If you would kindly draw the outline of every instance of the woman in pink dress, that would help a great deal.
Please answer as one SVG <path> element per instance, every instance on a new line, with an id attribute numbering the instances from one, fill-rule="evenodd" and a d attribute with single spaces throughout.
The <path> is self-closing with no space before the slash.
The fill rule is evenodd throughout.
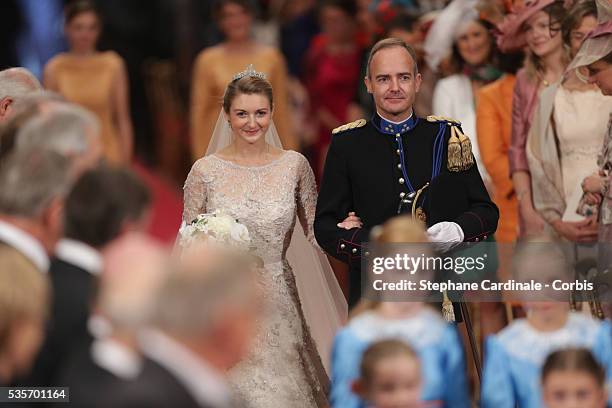
<path id="1" fill-rule="evenodd" d="M 560 80 L 570 57 L 564 49 L 561 32 L 561 24 L 566 14 L 563 1 L 553 0 L 539 0 L 537 1 L 526 1 L 524 6 L 508 16 L 498 27 L 502 34 L 498 39 L 498 45 L 502 52 L 528 47 L 527 61 L 524 68 L 518 71 L 513 98 L 511 141 L 509 150 L 510 170 L 519 206 L 519 237 L 539 234 L 543 231 L 545 222 L 534 208 L 531 193 L 531 177 L 525 148 L 527 138 L 540 93 L 546 87 Z"/>

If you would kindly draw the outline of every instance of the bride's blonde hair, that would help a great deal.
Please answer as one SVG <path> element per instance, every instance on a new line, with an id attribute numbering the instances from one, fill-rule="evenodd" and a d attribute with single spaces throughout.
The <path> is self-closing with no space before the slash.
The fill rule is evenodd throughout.
<path id="1" fill-rule="evenodd" d="M 429 241 L 427 235 L 424 223 L 416 220 L 409 216 L 402 215 L 392 218 L 387 221 L 381 226 L 375 227 L 371 233 L 371 241 L 378 243 L 424 243 Z M 349 317 L 351 319 L 358 315 L 370 310 L 376 309 L 381 303 L 380 301 L 363 298 L 359 302 L 352 310 Z"/>
<path id="2" fill-rule="evenodd" d="M 227 87 L 223 99 L 223 108 L 226 114 L 229 114 L 231 104 L 238 95 L 245 94 L 249 95 L 256 94 L 265 96 L 269 101 L 271 110 L 273 107 L 273 95 L 272 86 L 268 80 L 255 76 L 250 76 L 246 76 L 232 80 Z"/>

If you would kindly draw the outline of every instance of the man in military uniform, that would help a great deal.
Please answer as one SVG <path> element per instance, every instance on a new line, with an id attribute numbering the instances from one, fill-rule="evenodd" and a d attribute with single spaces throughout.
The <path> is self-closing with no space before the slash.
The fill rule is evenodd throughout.
<path id="1" fill-rule="evenodd" d="M 400 39 L 386 39 L 377 43 L 371 50 L 365 82 L 369 92 L 373 94 L 376 112 L 370 122 L 362 119 L 335 129 L 326 160 L 314 225 L 316 239 L 329 255 L 349 264 L 350 276 L 349 304 L 353 306 L 360 296 L 362 244 L 368 241 L 371 228 L 398 214 L 409 213 L 427 223 L 429 238 L 444 250 L 466 241 L 480 241 L 495 232 L 499 215 L 498 209 L 491 201 L 474 161 L 469 140 L 462 132 L 459 123 L 450 119 L 435 117 L 417 118 L 412 107 L 421 82 L 414 51 Z"/>

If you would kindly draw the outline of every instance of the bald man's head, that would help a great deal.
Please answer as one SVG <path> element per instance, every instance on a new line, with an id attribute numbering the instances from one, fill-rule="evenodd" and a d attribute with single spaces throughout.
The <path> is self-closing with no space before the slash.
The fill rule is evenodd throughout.
<path id="1" fill-rule="evenodd" d="M 42 90 L 42 86 L 36 77 L 25 68 L 18 67 L 16 68 L 11 68 L 0 71 L 0 123 L 4 122 L 12 112 L 12 104 L 18 99 L 33 92 L 37 92 Z"/>

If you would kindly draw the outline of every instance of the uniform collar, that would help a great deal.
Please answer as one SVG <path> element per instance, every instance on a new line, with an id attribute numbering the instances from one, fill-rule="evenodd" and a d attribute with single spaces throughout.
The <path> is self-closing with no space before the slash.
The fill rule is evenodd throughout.
<path id="1" fill-rule="evenodd" d="M 384 118 L 377 112 L 375 112 L 372 119 L 372 123 L 377 130 L 382 133 L 391 135 L 402 134 L 411 130 L 415 127 L 418 122 L 418 118 L 414 115 L 414 111 L 409 118 L 401 122 L 393 122 Z"/>

